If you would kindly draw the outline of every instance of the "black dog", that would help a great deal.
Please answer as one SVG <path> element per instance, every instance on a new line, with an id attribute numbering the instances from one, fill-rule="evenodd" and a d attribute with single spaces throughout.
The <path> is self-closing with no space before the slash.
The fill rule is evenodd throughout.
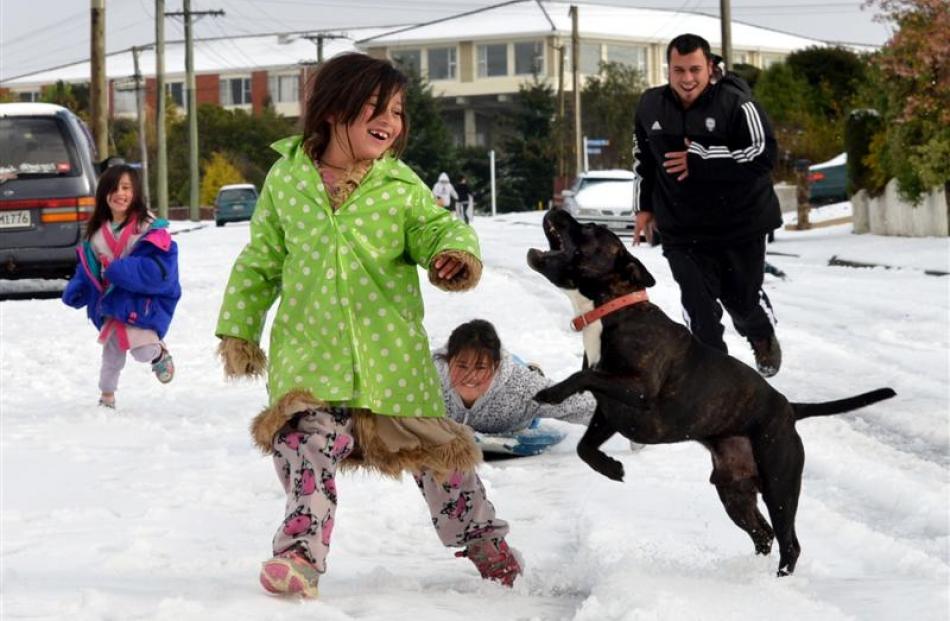
<path id="1" fill-rule="evenodd" d="M 598 449 L 615 432 L 644 445 L 694 440 L 702 443 L 712 452 L 713 470 L 711 478 L 729 517 L 751 536 L 757 553 L 769 554 L 774 531 L 756 507 L 756 492 L 763 495 L 780 548 L 779 576 L 793 573 L 800 551 L 794 524 L 800 490 L 805 451 L 794 426 L 797 420 L 849 411 L 896 395 L 889 387 L 838 401 L 808 404 L 791 403 L 747 365 L 696 340 L 684 326 L 671 320 L 656 306 L 646 301 L 645 288 L 656 284 L 652 276 L 615 235 L 600 225 L 580 224 L 562 209 L 547 213 L 543 226 L 551 251 L 529 250 L 528 264 L 571 297 L 578 315 L 596 308 L 607 315 L 588 317 L 582 333 L 589 367 L 536 394 L 539 402 L 557 403 L 580 391 L 590 391 L 596 398 L 597 408 L 576 450 L 581 458 L 597 471 L 613 480 L 623 480 L 623 466 Z"/>

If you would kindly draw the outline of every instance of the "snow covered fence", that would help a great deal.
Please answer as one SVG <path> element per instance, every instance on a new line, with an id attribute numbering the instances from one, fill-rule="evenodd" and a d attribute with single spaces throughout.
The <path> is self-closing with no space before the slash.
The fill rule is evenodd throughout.
<path id="1" fill-rule="evenodd" d="M 892 179 L 887 185 L 883 194 L 877 197 L 870 197 L 865 189 L 852 196 L 854 232 L 896 236 L 921 237 L 950 235 L 948 224 L 948 215 L 950 211 L 945 188 L 941 187 L 935 188 L 924 196 L 919 204 L 915 205 L 903 200 L 898 196 L 896 179 Z"/>

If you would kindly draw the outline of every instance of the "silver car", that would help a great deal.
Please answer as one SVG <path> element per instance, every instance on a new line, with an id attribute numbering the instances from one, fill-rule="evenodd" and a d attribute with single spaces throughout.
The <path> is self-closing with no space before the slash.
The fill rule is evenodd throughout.
<path id="1" fill-rule="evenodd" d="M 611 170 L 590 171 L 580 174 L 570 188 L 562 192 L 564 206 L 579 222 L 590 222 L 605 225 L 616 232 L 634 232 L 633 202 L 634 196 L 634 172 L 615 168 Z"/>
<path id="2" fill-rule="evenodd" d="M 0 104 L 0 278 L 49 277 L 67 277 L 73 273 L 77 260 L 76 247 L 86 222 L 94 210 L 97 173 L 95 151 L 88 129 L 78 117 L 64 107 L 41 103 Z"/>

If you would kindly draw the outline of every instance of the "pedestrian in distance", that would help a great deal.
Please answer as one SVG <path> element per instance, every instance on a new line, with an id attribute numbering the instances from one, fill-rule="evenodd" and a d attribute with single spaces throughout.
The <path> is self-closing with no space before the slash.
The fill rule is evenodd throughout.
<path id="1" fill-rule="evenodd" d="M 453 211 L 453 201 L 459 201 L 459 196 L 456 190 L 450 182 L 448 174 L 442 171 L 439 176 L 435 185 L 433 186 L 432 191 L 438 204 L 445 209 Z"/>
<path id="2" fill-rule="evenodd" d="M 447 418 L 423 323 L 423 306 L 417 266 L 426 268 L 431 283 L 449 292 L 474 288 L 482 274 L 476 233 L 436 203 L 429 188 L 397 157 L 408 141 L 409 121 L 404 112 L 408 79 L 388 61 L 348 52 L 323 63 L 310 86 L 302 134 L 273 144 L 280 156 L 267 175 L 250 227 L 250 240 L 235 262 L 226 290 L 216 331 L 227 377 L 267 375 L 269 404 L 252 422 L 251 432 L 257 446 L 272 457 L 286 496 L 286 510 L 272 542 L 272 558 L 264 562 L 259 577 L 264 588 L 273 594 L 317 597 L 319 577 L 324 573 L 336 515 L 336 475 L 338 468 L 363 467 L 397 477 L 410 472 L 422 493 L 441 542 L 475 564 L 482 577 L 511 587 L 522 566 L 505 540 L 509 525 L 497 516 L 474 469 L 481 457 L 471 431 Z M 271 332 L 268 359 L 259 344 L 268 309 L 280 298 Z"/>
<path id="3" fill-rule="evenodd" d="M 443 397 L 449 417 L 482 433 L 497 434 L 515 432 L 525 429 L 537 418 L 552 418 L 585 425 L 590 421 L 596 406 L 593 396 L 587 392 L 579 393 L 558 404 L 542 404 L 534 400 L 534 394 L 554 383 L 546 377 L 537 366 L 525 363 L 502 347 L 500 339 L 493 325 L 484 319 L 475 319 L 455 327 L 444 347 L 433 355 L 441 380 Z"/>
<path id="4" fill-rule="evenodd" d="M 456 202 L 456 215 L 467 224 L 471 223 L 473 218 L 474 204 L 474 196 L 469 187 L 466 177 L 462 176 L 456 187 L 458 198 Z"/>
<path id="5" fill-rule="evenodd" d="M 727 352 L 721 320 L 724 306 L 738 333 L 751 343 L 758 371 L 767 378 L 779 372 L 781 355 L 771 303 L 762 288 L 765 265 L 765 236 L 781 224 L 781 213 L 770 175 L 778 151 L 769 121 L 743 80 L 731 73 L 718 74 L 708 42 L 695 34 L 684 34 L 672 39 L 667 49 L 669 84 L 647 90 L 641 97 L 635 118 L 635 246 L 642 232 L 649 241 L 657 229 L 662 235 L 663 253 L 680 288 L 685 320 L 692 334 L 703 344 Z"/>
<path id="6" fill-rule="evenodd" d="M 173 379 L 175 369 L 173 360 L 163 340 L 169 328 L 181 291 L 178 275 L 177 246 L 168 231 L 168 222 L 151 215 L 144 204 L 140 178 L 136 169 L 124 164 L 107 168 L 98 181 L 95 206 L 78 249 L 79 261 L 74 275 L 63 292 L 62 301 L 74 308 L 86 308 L 88 318 L 99 331 L 98 341 L 103 347 L 99 378 L 100 406 L 115 409 L 118 381 L 128 353 L 138 362 L 150 363 L 152 371 L 160 382 L 167 383 Z"/>

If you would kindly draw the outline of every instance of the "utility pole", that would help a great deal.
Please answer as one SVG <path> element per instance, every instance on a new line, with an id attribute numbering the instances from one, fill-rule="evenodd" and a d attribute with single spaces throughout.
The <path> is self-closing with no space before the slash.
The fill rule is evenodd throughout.
<path id="1" fill-rule="evenodd" d="M 190 0 L 183 0 L 186 46 L 185 58 L 186 62 L 186 78 L 188 98 L 189 144 L 189 178 L 190 182 L 189 211 L 191 221 L 195 222 L 200 221 L 198 151 L 197 103 L 196 94 L 196 82 L 194 72 L 192 19 L 190 7 Z"/>
<path id="2" fill-rule="evenodd" d="M 198 137 L 196 83 L 194 71 L 194 47 L 192 27 L 192 17 L 209 15 L 218 16 L 223 16 L 224 12 L 219 10 L 213 11 L 191 11 L 191 0 L 183 0 L 183 10 L 179 12 L 168 13 L 169 16 L 182 16 L 184 20 L 184 26 L 186 42 L 185 58 L 186 66 L 186 85 L 188 100 L 189 143 L 189 186 L 190 191 L 189 200 L 189 212 L 191 221 L 200 221 L 200 210 L 199 199 L 200 181 L 198 163 Z"/>
<path id="3" fill-rule="evenodd" d="M 91 69 L 90 94 L 92 130 L 95 141 L 99 160 L 106 160 L 109 154 L 108 137 L 107 96 L 105 62 L 105 0 L 91 0 Z"/>
<path id="4" fill-rule="evenodd" d="M 566 136 L 565 117 L 564 66 L 565 56 L 565 46 L 560 41 L 556 49 L 558 53 L 558 90 L 557 94 L 558 100 L 558 125 L 560 133 L 558 143 L 558 177 L 561 181 L 566 175 L 565 148 L 564 140 Z"/>
<path id="5" fill-rule="evenodd" d="M 133 46 L 132 50 L 134 65 L 134 73 L 138 127 L 140 154 L 140 160 L 142 168 L 142 186 L 146 208 L 151 209 L 148 179 L 148 154 L 146 138 L 145 89 L 144 79 L 140 71 L 139 60 L 139 54 L 142 48 Z"/>
<path id="6" fill-rule="evenodd" d="M 731 38 L 731 17 L 730 0 L 720 0 L 721 37 L 722 41 L 721 50 L 725 65 L 726 71 L 731 71 L 733 66 L 733 58 Z"/>
<path id="7" fill-rule="evenodd" d="M 346 38 L 341 35 L 323 33 L 319 33 L 315 35 L 304 37 L 314 43 L 315 43 L 317 50 L 317 61 L 318 65 L 323 63 L 324 57 L 324 41 L 328 40 Z"/>
<path id="8" fill-rule="evenodd" d="M 165 125 L 166 107 L 166 101 L 164 71 L 164 51 L 165 47 L 164 34 L 165 0 L 156 0 L 155 4 L 156 58 L 156 130 L 157 152 L 156 185 L 159 217 L 168 219 L 167 154 Z"/>
<path id="9" fill-rule="evenodd" d="M 578 24 L 578 11 L 577 6 L 571 5 L 569 12 L 572 22 L 572 33 L 571 37 L 572 53 L 572 82 L 574 102 L 574 135 L 575 157 L 575 174 L 580 174 L 583 165 L 581 122 L 581 98 L 579 78 L 580 54 L 580 46 Z"/>

